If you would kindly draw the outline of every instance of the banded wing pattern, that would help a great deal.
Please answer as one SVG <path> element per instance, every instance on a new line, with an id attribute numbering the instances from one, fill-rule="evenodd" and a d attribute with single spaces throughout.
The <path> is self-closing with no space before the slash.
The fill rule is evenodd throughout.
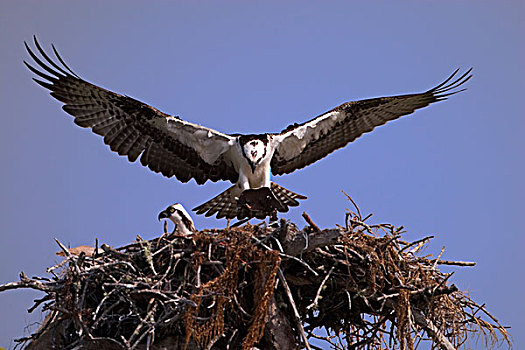
<path id="1" fill-rule="evenodd" d="M 141 164 L 167 177 L 174 176 L 183 183 L 193 178 L 199 185 L 209 181 L 225 180 L 233 182 L 237 181 L 238 175 L 229 158 L 229 153 L 235 138 L 164 113 L 151 106 L 130 97 L 118 94 L 85 81 L 72 71 L 60 56 L 53 45 L 52 49 L 59 63 L 52 60 L 41 47 L 35 36 L 34 44 L 41 57 L 37 56 L 26 43 L 26 48 L 34 62 L 39 66 L 40 70 L 25 62 L 26 66 L 41 79 L 33 80 L 50 91 L 53 97 L 64 103 L 63 109 L 74 117 L 74 122 L 81 127 L 90 128 L 94 133 L 103 136 L 105 144 L 109 145 L 112 150 L 134 162 L 140 157 Z"/>
<path id="2" fill-rule="evenodd" d="M 277 175 L 287 174 L 320 160 L 337 149 L 342 148 L 365 133 L 371 132 L 374 128 L 387 122 L 412 113 L 416 110 L 427 106 L 432 103 L 444 100 L 449 96 L 465 90 L 466 89 L 457 89 L 471 78 L 471 69 L 455 79 L 459 71 L 459 68 L 447 79 L 442 83 L 431 89 L 422 93 L 368 99 L 364 100 L 347 102 L 311 120 L 301 124 L 294 124 L 289 126 L 277 135 L 280 141 L 271 163 L 272 174 Z"/>

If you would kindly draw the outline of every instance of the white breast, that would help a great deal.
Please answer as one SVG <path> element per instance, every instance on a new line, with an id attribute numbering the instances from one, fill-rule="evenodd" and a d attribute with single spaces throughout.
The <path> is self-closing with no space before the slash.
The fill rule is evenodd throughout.
<path id="1" fill-rule="evenodd" d="M 273 137 L 268 144 L 266 151 L 266 154 L 262 161 L 257 165 L 253 171 L 248 161 L 245 157 L 239 144 L 236 148 L 239 156 L 239 178 L 237 185 L 242 189 L 256 189 L 262 187 L 270 187 L 270 165 L 275 149 Z"/>

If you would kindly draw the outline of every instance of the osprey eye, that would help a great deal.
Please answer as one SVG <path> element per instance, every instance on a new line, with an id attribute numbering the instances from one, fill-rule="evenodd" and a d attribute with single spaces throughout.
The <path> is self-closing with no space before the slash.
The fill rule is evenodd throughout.
<path id="1" fill-rule="evenodd" d="M 176 212 L 175 211 L 175 209 L 173 208 L 169 208 L 169 212 L 172 213 Z"/>

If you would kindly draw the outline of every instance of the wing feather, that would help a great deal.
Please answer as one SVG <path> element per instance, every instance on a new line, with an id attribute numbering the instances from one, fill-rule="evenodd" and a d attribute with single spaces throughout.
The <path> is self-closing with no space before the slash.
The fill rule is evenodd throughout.
<path id="1" fill-rule="evenodd" d="M 292 124 L 276 136 L 278 143 L 271 165 L 272 173 L 278 175 L 289 173 L 313 163 L 353 141 L 360 136 L 387 122 L 412 113 L 416 110 L 435 102 L 445 100 L 449 96 L 465 90 L 466 89 L 456 90 L 472 77 L 470 69 L 459 77 L 455 79 L 458 69 L 442 83 L 426 92 L 413 94 L 375 98 L 345 103 L 313 119 L 302 124 Z"/>
<path id="2" fill-rule="evenodd" d="M 81 127 L 91 128 L 94 133 L 101 135 L 112 150 L 134 162 L 141 156 L 141 164 L 168 177 L 175 176 L 182 182 L 186 182 L 193 178 L 197 183 L 202 184 L 207 181 L 227 180 L 233 182 L 237 181 L 238 174 L 229 158 L 229 151 L 234 142 L 234 137 L 168 115 L 150 106 L 130 97 L 115 93 L 92 84 L 82 79 L 69 68 L 53 46 L 53 51 L 59 63 L 55 62 L 48 56 L 34 37 L 34 44 L 40 57 L 25 43 L 29 55 L 41 70 L 24 61 L 29 70 L 43 80 L 33 78 L 38 84 L 51 91 L 51 96 L 66 104 L 61 108 L 74 117 L 74 122 Z"/>

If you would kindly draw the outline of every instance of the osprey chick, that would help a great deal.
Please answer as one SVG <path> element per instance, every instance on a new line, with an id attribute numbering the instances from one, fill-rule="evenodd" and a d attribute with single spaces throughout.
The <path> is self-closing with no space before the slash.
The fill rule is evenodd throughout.
<path id="1" fill-rule="evenodd" d="M 190 235 L 198 231 L 194 228 L 194 224 L 190 216 L 182 205 L 178 203 L 175 203 L 167 208 L 163 211 L 159 213 L 158 218 L 159 222 L 162 219 L 170 219 L 175 225 L 173 233 L 178 232 L 184 235 Z"/>
<path id="2" fill-rule="evenodd" d="M 193 209 L 199 214 L 230 218 L 240 215 L 237 209 L 237 200 L 244 190 L 268 187 L 281 203 L 277 210 L 286 212 L 288 207 L 299 205 L 297 199 L 306 199 L 270 181 L 270 174 L 277 175 L 287 174 L 313 163 L 353 141 L 360 136 L 387 122 L 409 114 L 432 103 L 444 100 L 449 96 L 462 91 L 457 89 L 471 78 L 471 69 L 455 79 L 458 69 L 442 83 L 431 89 L 421 93 L 375 98 L 345 103 L 304 123 L 290 125 L 279 133 L 252 134 L 248 135 L 226 134 L 171 116 L 135 99 L 109 91 L 83 80 L 68 67 L 53 46 L 53 50 L 59 64 L 53 61 L 40 46 L 35 37 L 34 42 L 41 58 L 34 54 L 26 43 L 26 48 L 29 54 L 42 70 L 37 69 L 24 62 L 29 69 L 44 80 L 34 79 L 38 84 L 51 91 L 51 95 L 65 104 L 62 108 L 74 117 L 74 122 L 81 127 L 91 128 L 93 132 L 104 137 L 104 141 L 112 150 L 134 162 L 140 157 L 141 164 L 169 178 L 174 176 L 183 183 L 193 178 L 197 184 L 203 184 L 207 181 L 229 180 L 234 185 L 211 200 Z"/>

